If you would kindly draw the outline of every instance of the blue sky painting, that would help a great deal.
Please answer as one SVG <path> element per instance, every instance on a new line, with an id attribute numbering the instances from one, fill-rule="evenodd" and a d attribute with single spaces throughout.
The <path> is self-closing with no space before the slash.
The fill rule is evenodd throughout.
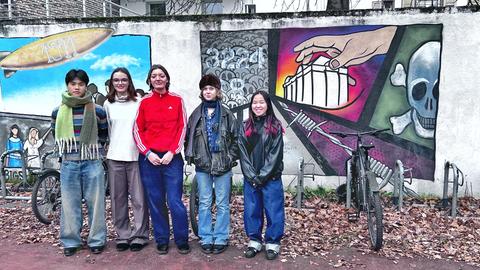
<path id="1" fill-rule="evenodd" d="M 7 79 L 0 68 L 0 111 L 25 114 L 50 115 L 52 109 L 60 103 L 61 92 L 66 90 L 65 75 L 70 69 L 84 69 L 90 77 L 90 83 L 96 84 L 100 93 L 106 95 L 105 82 L 110 76 L 112 70 L 121 66 L 125 67 L 130 71 L 136 88 L 148 90 L 145 80 L 151 64 L 151 58 L 150 37 L 139 35 L 120 35 L 111 37 L 97 48 L 77 59 L 57 66 L 34 70 L 19 70 Z M 11 52 L 40 38 L 0 38 L 0 52 Z"/>

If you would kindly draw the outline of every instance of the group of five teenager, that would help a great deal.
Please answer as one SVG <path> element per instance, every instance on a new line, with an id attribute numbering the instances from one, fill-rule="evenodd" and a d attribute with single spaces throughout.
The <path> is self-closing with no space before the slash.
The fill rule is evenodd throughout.
<path id="1" fill-rule="evenodd" d="M 82 246 L 80 234 L 82 225 L 82 199 L 87 203 L 89 235 L 86 243 L 93 254 L 102 253 L 106 243 L 104 171 L 101 162 L 102 149 L 108 144 L 107 159 L 112 209 L 112 218 L 117 236 L 115 248 L 119 251 L 140 251 L 149 241 L 149 212 L 151 218 L 156 249 L 159 254 L 168 254 L 170 234 L 169 211 L 171 216 L 175 245 L 181 254 L 189 253 L 187 211 L 182 201 L 184 160 L 181 153 L 183 148 L 187 164 L 194 164 L 199 193 L 199 228 L 200 248 L 202 252 L 217 254 L 227 250 L 230 228 L 230 212 L 229 201 L 233 168 L 239 159 L 244 178 L 244 223 L 249 242 L 244 254 L 248 258 L 253 257 L 265 247 L 267 259 L 274 259 L 278 256 L 284 229 L 284 201 L 281 177 L 283 166 L 283 127 L 275 116 L 269 95 L 263 91 L 254 92 L 250 102 L 248 119 L 239 127 L 236 118 L 228 108 L 222 105 L 221 81 L 213 74 L 204 75 L 199 83 L 201 103 L 195 109 L 187 120 L 183 99 L 178 95 L 170 91 L 170 77 L 167 70 L 162 65 L 153 65 L 150 69 L 146 80 L 151 92 L 142 98 L 136 95 L 131 76 L 126 68 L 117 68 L 111 74 L 107 99 L 103 108 L 94 104 L 86 87 L 90 81 L 84 70 L 70 70 L 65 77 L 67 91 L 62 94 L 62 104 L 52 112 L 52 127 L 55 131 L 55 140 L 62 154 L 61 175 L 62 208 L 61 215 L 60 238 L 66 256 L 73 256 Z M 212 202 L 214 196 L 217 210 L 214 223 L 212 216 Z M 267 222 L 264 239 L 262 235 L 265 214 Z M 129 217 L 129 199 L 133 214 L 133 223 Z"/>

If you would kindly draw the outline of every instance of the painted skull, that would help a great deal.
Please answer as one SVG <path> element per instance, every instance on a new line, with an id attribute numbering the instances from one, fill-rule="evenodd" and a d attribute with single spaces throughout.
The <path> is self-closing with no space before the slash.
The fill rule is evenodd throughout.
<path id="1" fill-rule="evenodd" d="M 409 61 L 407 81 L 408 101 L 412 108 L 411 118 L 414 124 L 416 133 L 420 136 L 426 138 L 433 138 L 434 134 L 439 93 L 439 86 L 440 50 L 441 47 L 440 42 L 432 41 L 424 44 L 413 54 Z"/>

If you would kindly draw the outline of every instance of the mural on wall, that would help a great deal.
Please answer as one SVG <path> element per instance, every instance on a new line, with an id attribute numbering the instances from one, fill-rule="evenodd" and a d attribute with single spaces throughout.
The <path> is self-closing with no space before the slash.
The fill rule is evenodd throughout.
<path id="1" fill-rule="evenodd" d="M 0 111 L 26 114 L 49 115 L 53 107 L 59 104 L 61 92 L 66 90 L 64 79 L 65 74 L 71 69 L 84 69 L 90 78 L 89 90 L 97 89 L 98 93 L 93 95 L 106 95 L 105 84 L 114 68 L 121 66 L 128 68 L 136 87 L 142 89 L 149 89 L 144 82 L 151 62 L 150 57 L 150 37 L 137 35 L 113 35 L 113 29 L 107 28 L 86 28 L 56 34 L 43 38 L 0 38 L 0 49 L 3 53 L 4 58 L 0 62 L 0 67 L 4 72 L 4 76 L 0 75 L 1 94 Z"/>
<path id="2" fill-rule="evenodd" d="M 40 168 L 40 158 L 42 154 L 54 148 L 54 142 L 50 127 L 50 116 L 41 116 L 0 112 L 0 126 L 5 127 L 0 134 L 1 139 L 0 146 L 2 150 L 9 150 L 13 148 L 9 145 L 9 141 L 16 132 L 17 141 L 15 149 L 24 151 L 27 155 L 25 165 L 31 168 Z M 6 181 L 15 179 L 19 180 L 23 178 L 22 171 L 23 160 L 19 154 L 14 154 L 14 164 L 12 164 L 12 155 L 8 155 L 4 161 L 4 169 Z M 52 167 L 56 166 L 56 159 L 48 159 L 46 165 Z"/>
<path id="3" fill-rule="evenodd" d="M 216 75 L 220 78 L 224 97 L 223 102 L 230 108 L 235 108 L 248 103 L 252 93 L 258 90 L 263 90 L 268 91 L 268 75 L 269 71 L 268 60 L 268 30 L 253 30 L 251 31 L 221 32 L 216 31 L 212 32 L 201 32 L 200 36 L 202 67 L 202 74 L 212 73 Z"/>
<path id="4" fill-rule="evenodd" d="M 6 151 L 17 150 L 22 150 L 23 148 L 23 143 L 21 133 L 17 124 L 13 124 L 9 129 L 9 133 L 8 138 L 6 144 Z M 6 156 L 6 167 L 17 168 L 21 168 L 22 166 L 22 161 L 20 153 L 12 153 Z"/>
<path id="5" fill-rule="evenodd" d="M 312 28 L 298 28 L 271 30 L 263 35 L 268 38 L 268 56 L 271 62 L 267 85 L 271 94 L 276 96 L 273 102 L 287 125 L 293 129 L 295 134 L 305 146 L 326 175 L 345 175 L 345 162 L 355 144 L 354 138 L 339 138 L 330 134 L 331 131 L 352 132 L 387 128 L 391 130 L 378 137 L 365 137 L 365 143 L 372 143 L 377 147 L 369 152 L 381 168 L 393 168 L 397 159 L 401 160 L 406 168 L 412 168 L 413 177 L 433 180 L 435 152 L 435 131 L 439 94 L 438 80 L 440 71 L 442 25 L 375 26 L 375 25 L 363 26 Z M 205 42 L 201 42 L 203 73 L 207 73 L 208 59 L 203 55 L 215 45 L 217 50 L 223 50 L 222 42 L 240 36 L 248 31 L 237 32 L 207 32 L 202 35 L 215 33 L 216 41 L 205 48 Z M 217 66 L 216 75 L 228 70 L 227 66 Z M 239 73 L 236 78 L 241 79 L 249 78 L 248 73 Z M 241 41 L 235 46 L 243 46 Z"/>
<path id="6" fill-rule="evenodd" d="M 26 166 L 39 167 L 40 163 L 39 157 L 44 149 L 49 150 L 53 148 L 53 136 L 48 136 L 51 134 L 49 117 L 54 107 L 59 105 L 61 101 L 61 92 L 66 91 L 65 80 L 65 74 L 71 69 L 84 69 L 89 76 L 90 82 L 87 88 L 92 93 L 95 103 L 102 105 L 106 99 L 108 80 L 113 69 L 120 66 L 128 68 L 138 92 L 145 92 L 141 89 L 148 89 L 145 81 L 151 62 L 150 37 L 142 35 L 114 35 L 114 29 L 97 27 L 72 30 L 67 32 L 57 33 L 41 38 L 28 37 L 0 38 L 0 70 L 4 72 L 0 76 L 0 112 L 4 129 L 0 132 L 0 149 L 4 150 L 15 149 L 22 149 L 28 154 Z M 6 165 L 10 168 L 18 168 L 22 166 L 22 162 L 18 154 L 10 154 L 6 160 Z"/>

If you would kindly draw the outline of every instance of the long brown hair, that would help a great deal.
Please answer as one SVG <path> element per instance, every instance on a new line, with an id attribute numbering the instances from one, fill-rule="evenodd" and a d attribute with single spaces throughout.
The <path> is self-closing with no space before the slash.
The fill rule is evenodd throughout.
<path id="1" fill-rule="evenodd" d="M 126 74 L 129 81 L 129 83 L 127 91 L 128 96 L 127 99 L 128 100 L 136 101 L 136 96 L 137 96 L 134 85 L 132 79 L 132 78 L 129 72 L 126 68 L 122 67 L 117 67 L 119 68 L 114 69 L 111 75 L 108 83 L 108 87 L 109 91 L 107 95 L 107 98 L 110 103 L 114 103 L 115 101 L 115 97 L 116 91 L 113 85 L 113 76 L 116 72 L 120 72 Z"/>

